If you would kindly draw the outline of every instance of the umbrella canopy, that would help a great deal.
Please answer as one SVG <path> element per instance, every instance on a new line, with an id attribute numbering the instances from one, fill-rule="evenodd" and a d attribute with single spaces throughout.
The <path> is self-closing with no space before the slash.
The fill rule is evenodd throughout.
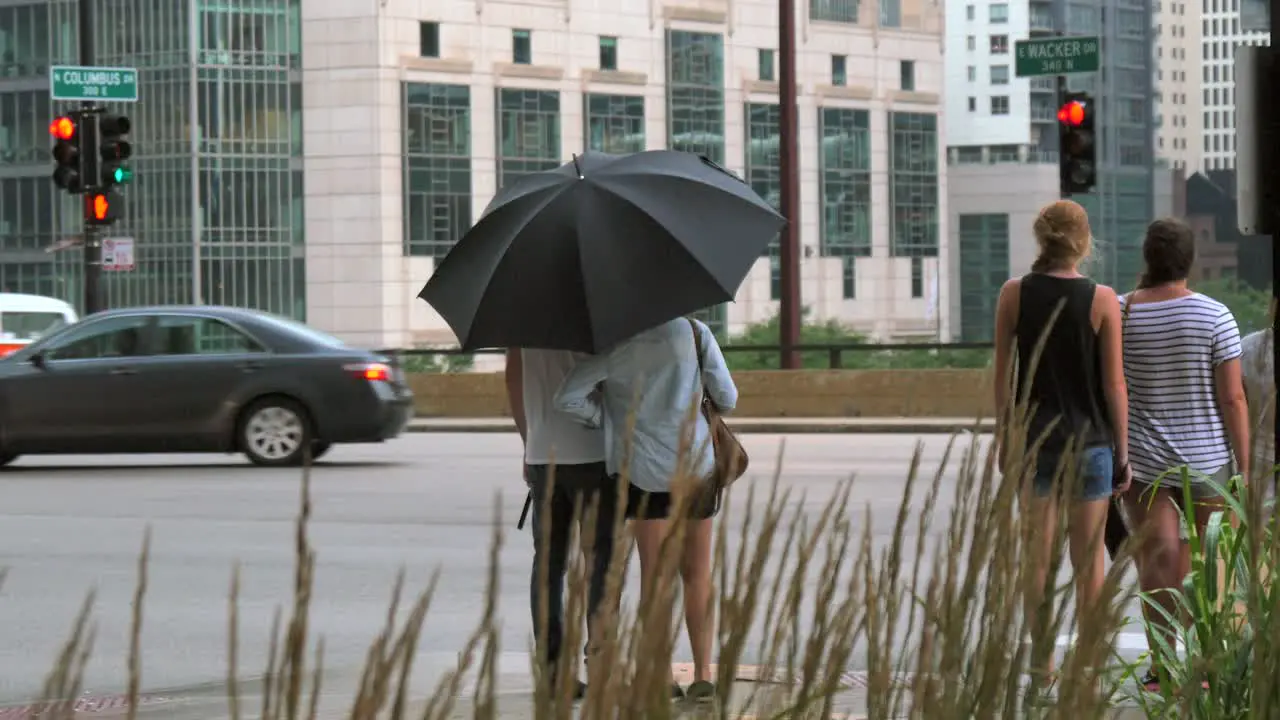
<path id="1" fill-rule="evenodd" d="M 733 299 L 739 285 L 786 221 L 743 181 L 707 159 L 688 153 L 661 150 L 618 156 L 590 152 L 555 170 L 527 176 L 498 193 L 475 225 L 443 260 L 420 294 L 447 321 L 465 349 L 500 347 L 560 349 L 597 353 L 641 331 L 686 314 Z"/>

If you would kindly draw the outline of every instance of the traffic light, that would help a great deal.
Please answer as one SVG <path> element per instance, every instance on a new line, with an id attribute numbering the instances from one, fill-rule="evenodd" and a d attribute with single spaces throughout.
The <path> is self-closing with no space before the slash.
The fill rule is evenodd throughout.
<path id="1" fill-rule="evenodd" d="M 70 116 L 61 116 L 50 122 L 49 131 L 56 141 L 51 152 L 56 165 L 52 178 L 58 187 L 70 193 L 78 193 L 84 190 L 81 145 L 82 136 L 77 120 Z"/>
<path id="2" fill-rule="evenodd" d="M 130 132 L 130 121 L 126 116 L 103 114 L 98 116 L 99 149 L 102 162 L 100 168 L 100 187 L 109 188 L 114 185 L 128 183 L 132 178 L 133 174 L 126 162 L 132 155 L 131 144 L 123 138 Z"/>
<path id="3" fill-rule="evenodd" d="M 1094 101 L 1087 93 L 1066 93 L 1058 114 L 1060 146 L 1060 188 L 1064 195 L 1089 192 L 1096 184 L 1096 144 L 1094 126 Z"/>
<path id="4" fill-rule="evenodd" d="M 108 226 L 114 223 L 118 218 L 119 195 L 110 189 L 106 189 L 85 194 L 84 221 L 87 226 Z"/>

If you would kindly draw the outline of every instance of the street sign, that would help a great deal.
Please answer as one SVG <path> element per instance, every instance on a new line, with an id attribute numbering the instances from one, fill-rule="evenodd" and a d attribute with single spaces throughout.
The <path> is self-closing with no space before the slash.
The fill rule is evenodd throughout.
<path id="1" fill-rule="evenodd" d="M 52 100 L 118 102 L 136 102 L 138 98 L 137 70 L 135 68 L 109 67 L 53 66 L 50 70 L 51 81 L 50 86 Z"/>
<path id="2" fill-rule="evenodd" d="M 1020 77 L 1028 77 L 1093 72 L 1098 71 L 1100 63 L 1100 45 L 1098 37 L 1062 37 L 1015 41 L 1015 76 Z"/>
<path id="3" fill-rule="evenodd" d="M 112 238 L 104 238 L 102 248 L 102 267 L 104 271 L 131 271 L 135 269 L 134 248 L 134 240 L 130 237 L 116 237 Z"/>

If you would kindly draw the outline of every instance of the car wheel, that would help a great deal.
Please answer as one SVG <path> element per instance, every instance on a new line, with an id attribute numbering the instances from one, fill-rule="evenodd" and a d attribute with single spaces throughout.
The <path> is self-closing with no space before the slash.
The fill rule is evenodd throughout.
<path id="1" fill-rule="evenodd" d="M 255 402 L 244 412 L 238 431 L 238 440 L 241 451 L 256 465 L 272 467 L 296 466 L 302 463 L 305 450 L 310 442 L 311 431 L 307 412 L 302 405 L 290 399 L 281 397 L 268 397 Z"/>
<path id="2" fill-rule="evenodd" d="M 313 461 L 321 458 L 331 449 L 332 445 L 331 443 L 320 441 L 316 441 L 312 443 L 311 450 L 311 458 Z"/>

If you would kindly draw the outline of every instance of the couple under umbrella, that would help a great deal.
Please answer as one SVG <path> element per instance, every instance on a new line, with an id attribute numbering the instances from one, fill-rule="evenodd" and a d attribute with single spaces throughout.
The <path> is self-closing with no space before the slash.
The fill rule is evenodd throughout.
<path id="1" fill-rule="evenodd" d="M 540 658 L 555 668 L 562 632 L 563 584 L 573 503 L 555 505 L 562 488 L 590 496 L 599 508 L 588 613 L 593 614 L 601 599 L 610 560 L 618 458 L 602 456 L 622 452 L 616 437 L 623 424 L 612 418 L 613 443 L 582 434 L 605 423 L 598 398 L 585 398 L 605 360 L 640 341 L 665 343 L 668 350 L 681 344 L 662 374 L 687 374 L 667 394 L 701 393 L 715 406 L 731 409 L 737 395 L 713 335 L 700 323 L 683 320 L 683 316 L 729 300 L 786 221 L 738 177 L 698 154 L 661 150 L 620 156 L 589 152 L 552 171 L 530 175 L 500 190 L 472 229 L 461 238 L 419 294 L 448 322 L 464 349 L 508 348 L 507 382 L 515 419 L 526 445 L 524 470 L 534 508 L 535 560 L 531 593 Z M 696 675 L 704 674 L 712 634 L 689 619 Z M 648 503 L 669 494 L 641 486 L 633 457 L 631 489 L 626 504 L 632 518 L 638 491 Z M 550 454 L 555 456 L 555 486 L 549 497 L 542 489 Z M 715 691 L 701 676 L 689 689 L 689 697 Z M 576 380 L 584 388 L 581 399 L 565 400 Z M 638 532 L 643 582 L 647 555 Z M 714 508 L 699 516 L 709 530 Z M 694 588 L 686 577 L 686 602 Z M 636 455 L 645 455 L 637 435 Z"/>

